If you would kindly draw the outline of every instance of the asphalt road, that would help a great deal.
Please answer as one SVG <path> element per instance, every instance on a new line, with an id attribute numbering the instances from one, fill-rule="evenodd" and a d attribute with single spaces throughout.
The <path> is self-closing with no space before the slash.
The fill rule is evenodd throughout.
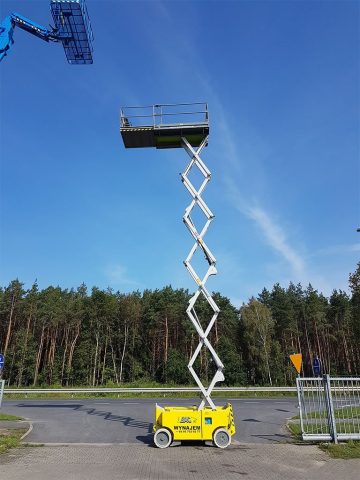
<path id="1" fill-rule="evenodd" d="M 4 400 L 2 411 L 20 416 L 30 420 L 33 424 L 33 431 L 25 438 L 27 442 L 50 443 L 89 443 L 102 444 L 106 443 L 147 444 L 152 443 L 152 429 L 156 402 L 162 406 L 171 405 L 193 405 L 198 403 L 198 399 L 139 399 L 33 400 Z M 297 401 L 295 397 L 289 398 L 259 398 L 229 399 L 233 406 L 236 427 L 237 431 L 234 440 L 243 443 L 264 443 L 283 442 L 289 440 L 289 434 L 283 426 L 288 418 L 298 414 Z M 228 399 L 217 399 L 216 404 L 221 405 L 227 403 Z"/>

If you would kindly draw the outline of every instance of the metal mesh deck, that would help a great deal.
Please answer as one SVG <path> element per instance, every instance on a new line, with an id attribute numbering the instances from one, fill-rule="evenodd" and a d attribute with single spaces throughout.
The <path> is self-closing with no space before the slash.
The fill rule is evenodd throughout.
<path id="1" fill-rule="evenodd" d="M 93 64 L 92 54 L 93 50 L 92 44 L 93 38 L 93 33 L 84 0 L 51 0 L 51 10 L 55 25 L 60 35 L 66 37 L 62 42 L 68 62 L 71 64 Z"/>

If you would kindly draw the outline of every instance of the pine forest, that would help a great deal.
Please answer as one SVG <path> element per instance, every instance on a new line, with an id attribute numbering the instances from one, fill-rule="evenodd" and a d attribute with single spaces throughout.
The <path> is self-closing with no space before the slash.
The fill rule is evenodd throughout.
<path id="1" fill-rule="evenodd" d="M 89 292 L 85 284 L 70 290 L 51 286 L 40 291 L 36 282 L 27 291 L 19 280 L 14 280 L 7 286 L 0 289 L 0 351 L 6 357 L 3 377 L 12 386 L 116 386 L 130 383 L 143 385 L 156 383 L 165 384 L 190 385 L 192 378 L 188 372 L 187 365 L 198 343 L 198 338 L 185 312 L 190 295 L 187 290 L 174 289 L 170 286 L 157 290 L 149 290 L 124 293 L 93 288 Z M 349 276 L 349 293 L 335 289 L 328 299 L 309 284 L 306 288 L 291 283 L 285 288 L 276 283 L 271 290 L 265 289 L 237 310 L 227 298 L 216 292 L 213 296 L 222 311 L 209 337 L 225 366 L 225 385 L 286 385 L 294 383 L 295 373 L 289 361 L 289 353 L 303 353 L 303 375 L 312 375 L 311 368 L 314 355 L 318 355 L 322 361 L 324 372 L 334 375 L 360 375 L 360 266 L 360 262 Z M 213 362 L 203 347 L 195 366 L 196 371 L 205 382 L 212 376 Z M 212 315 L 205 300 L 196 310 L 203 327 Z"/>

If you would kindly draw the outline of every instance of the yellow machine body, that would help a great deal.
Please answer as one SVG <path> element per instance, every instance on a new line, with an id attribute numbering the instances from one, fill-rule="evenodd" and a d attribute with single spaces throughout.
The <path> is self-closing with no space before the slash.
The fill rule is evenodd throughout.
<path id="1" fill-rule="evenodd" d="M 173 441 L 194 440 L 213 440 L 213 434 L 219 428 L 225 428 L 232 437 L 236 433 L 232 407 L 230 403 L 222 407 L 219 406 L 214 410 L 209 407 L 205 407 L 200 411 L 197 406 L 189 407 L 179 407 L 175 406 L 165 407 L 161 407 L 156 404 L 155 415 L 155 423 L 153 429 L 154 434 L 159 428 L 166 428 L 171 432 Z"/>

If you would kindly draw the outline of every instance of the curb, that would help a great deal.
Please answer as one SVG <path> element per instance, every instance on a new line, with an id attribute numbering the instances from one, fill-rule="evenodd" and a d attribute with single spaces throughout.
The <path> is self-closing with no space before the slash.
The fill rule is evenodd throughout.
<path id="1" fill-rule="evenodd" d="M 20 441 L 21 441 L 30 434 L 33 429 L 33 423 L 30 421 L 26 420 L 26 423 L 30 424 L 29 425 L 29 427 L 27 431 L 21 436 Z"/>

